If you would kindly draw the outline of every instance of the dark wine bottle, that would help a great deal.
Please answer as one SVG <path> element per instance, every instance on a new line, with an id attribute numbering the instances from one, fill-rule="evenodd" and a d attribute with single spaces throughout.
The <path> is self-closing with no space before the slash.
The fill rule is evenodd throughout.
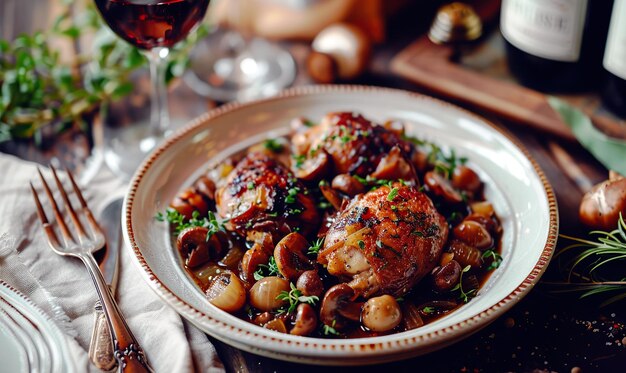
<path id="1" fill-rule="evenodd" d="M 512 74 L 524 85 L 534 89 L 550 92 L 571 92 L 588 90 L 598 86 L 601 81 L 603 52 L 613 0 L 503 0 L 501 14 L 501 30 L 505 40 L 509 67 Z"/>
<path id="2" fill-rule="evenodd" d="M 612 13 L 603 61 L 603 65 L 606 75 L 604 85 L 602 91 L 602 98 L 606 106 L 622 117 L 626 117 L 626 0 L 615 0 Z"/>

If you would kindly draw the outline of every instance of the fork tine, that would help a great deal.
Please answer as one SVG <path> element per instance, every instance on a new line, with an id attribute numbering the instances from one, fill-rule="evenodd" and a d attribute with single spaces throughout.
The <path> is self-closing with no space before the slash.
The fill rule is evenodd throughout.
<path id="1" fill-rule="evenodd" d="M 66 242 L 69 241 L 75 242 L 75 240 L 64 221 L 57 204 L 55 199 L 54 199 L 51 191 L 41 171 L 38 166 L 37 170 L 45 190 L 46 194 L 52 205 L 55 218 L 58 223 L 64 238 Z"/>
<path id="2" fill-rule="evenodd" d="M 48 238 L 49 243 L 53 249 L 58 249 L 60 246 L 57 236 L 49 222 L 41 204 L 40 200 L 36 191 L 34 187 L 31 182 L 29 182 L 33 196 L 37 209 L 37 213 L 39 217 L 45 232 Z"/>
<path id="3" fill-rule="evenodd" d="M 40 200 L 34 187 L 32 183 L 33 182 L 29 182 L 30 186 L 36 205 L 37 209 L 37 213 L 42 224 L 48 224 L 49 222 L 41 204 Z"/>
<path id="4" fill-rule="evenodd" d="M 57 174 L 56 170 L 54 166 L 50 165 L 55 181 L 60 192 L 66 208 L 70 215 L 70 217 L 77 229 L 80 237 L 82 238 L 87 236 L 83 226 L 78 217 L 72 205 L 69 200 L 69 198 Z"/>
<path id="5" fill-rule="evenodd" d="M 82 207 L 90 225 L 92 230 L 101 232 L 100 227 L 93 215 L 86 202 L 77 184 L 76 183 L 72 173 L 71 173 L 69 169 L 65 168 L 66 173 L 68 175 L 74 191 L 79 200 Z"/>

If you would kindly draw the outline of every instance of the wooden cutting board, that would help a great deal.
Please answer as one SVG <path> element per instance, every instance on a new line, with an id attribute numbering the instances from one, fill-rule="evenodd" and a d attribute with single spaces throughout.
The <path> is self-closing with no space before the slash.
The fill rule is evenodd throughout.
<path id="1" fill-rule="evenodd" d="M 480 68 L 467 66 L 452 47 L 433 44 L 425 34 L 394 57 L 391 62 L 391 71 L 406 78 L 438 95 L 467 104 L 477 109 L 494 114 L 500 118 L 569 140 L 575 139 L 567 126 L 549 104 L 545 94 L 522 86 L 516 83 L 507 71 L 502 39 L 497 29 L 487 38 L 482 40 L 474 49 L 490 49 L 491 56 L 482 59 L 488 67 Z M 626 138 L 626 122 L 612 115 L 602 108 L 600 100 L 594 93 L 578 95 L 557 95 L 562 99 L 579 108 L 588 115 L 599 129 L 614 137 Z M 499 7 L 492 1 L 477 1 L 475 6 L 481 18 L 492 22 L 497 16 Z M 491 48 L 484 48 L 480 45 L 485 43 L 494 44 Z M 493 57 L 494 49 L 499 56 Z M 465 52 L 473 53 L 470 49 Z"/>

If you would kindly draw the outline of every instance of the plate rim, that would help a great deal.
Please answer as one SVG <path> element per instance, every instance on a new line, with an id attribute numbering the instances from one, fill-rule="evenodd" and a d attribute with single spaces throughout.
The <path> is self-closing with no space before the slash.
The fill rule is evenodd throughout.
<path id="1" fill-rule="evenodd" d="M 40 331 L 45 344 L 49 350 L 52 358 L 59 358 L 59 361 L 51 367 L 51 371 L 55 371 L 55 368 L 60 368 L 69 373 L 76 372 L 76 368 L 75 363 L 69 351 L 69 347 L 66 338 L 72 338 L 63 332 L 54 319 L 41 308 L 31 299 L 15 287 L 3 279 L 0 279 L 0 288 L 5 289 L 8 299 L 0 293 L 0 298 L 4 299 L 8 306 L 14 308 L 27 321 Z M 29 315 L 25 315 L 23 310 L 19 309 L 23 307 L 35 318 L 30 318 Z M 18 304 L 13 303 L 18 301 Z"/>
<path id="2" fill-rule="evenodd" d="M 540 166 L 521 142 L 513 134 L 486 118 L 451 103 L 425 95 L 400 89 L 359 85 L 311 85 L 290 88 L 273 97 L 244 103 L 232 102 L 212 110 L 194 119 L 166 140 L 146 158 L 134 175 L 124 200 L 122 219 L 125 240 L 131 253 L 132 260 L 138 267 L 142 276 L 152 290 L 180 314 L 196 325 L 204 325 L 208 322 L 232 332 L 240 332 L 258 340 L 267 340 L 273 342 L 284 342 L 281 348 L 263 349 L 279 359 L 288 359 L 294 352 L 289 350 L 295 347 L 306 348 L 308 353 L 302 350 L 298 351 L 299 358 L 308 361 L 320 363 L 325 359 L 377 357 L 383 355 L 402 355 L 405 359 L 413 349 L 415 355 L 426 345 L 447 345 L 450 340 L 467 336 L 462 331 L 468 330 L 474 332 L 487 325 L 518 302 L 533 288 L 547 268 L 556 246 L 559 218 L 556 198 L 552 187 Z M 418 336 L 407 336 L 402 333 L 386 336 L 394 339 L 389 341 L 372 343 L 371 341 L 359 343 L 360 339 L 328 340 L 317 338 L 306 338 L 284 341 L 279 337 L 269 337 L 227 323 L 197 309 L 174 293 L 160 280 L 147 263 L 136 242 L 132 224 L 131 215 L 137 190 L 145 174 L 156 160 L 170 147 L 191 132 L 216 118 L 237 110 L 291 98 L 333 93 L 347 94 L 348 93 L 372 93 L 404 95 L 409 98 L 432 102 L 437 105 L 458 111 L 488 126 L 503 136 L 515 146 L 529 162 L 542 185 L 549 212 L 548 233 L 541 254 L 531 270 L 514 290 L 488 308 L 468 318 L 448 326 Z M 214 330 L 214 332 L 230 340 L 229 336 Z M 254 350 L 249 352 L 258 353 L 259 348 L 255 346 Z M 246 341 L 239 341 L 242 345 Z"/>

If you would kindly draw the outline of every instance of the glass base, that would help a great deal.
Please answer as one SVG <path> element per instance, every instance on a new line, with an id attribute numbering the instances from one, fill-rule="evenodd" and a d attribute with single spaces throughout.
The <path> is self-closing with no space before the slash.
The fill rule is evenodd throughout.
<path id="1" fill-rule="evenodd" d="M 145 158 L 165 137 L 155 136 L 151 133 L 151 129 L 148 122 L 143 122 L 116 129 L 107 128 L 106 141 L 106 145 L 104 151 L 104 160 L 108 167 L 119 177 L 125 180 L 129 180 Z"/>
<path id="2" fill-rule="evenodd" d="M 262 39 L 255 38 L 247 41 L 233 31 L 217 31 L 197 44 L 191 55 L 190 67 L 184 77 L 188 85 L 199 94 L 223 102 L 235 100 L 246 101 L 271 96 L 288 86 L 294 81 L 296 74 L 296 66 L 293 58 L 290 53 L 279 45 Z"/>

